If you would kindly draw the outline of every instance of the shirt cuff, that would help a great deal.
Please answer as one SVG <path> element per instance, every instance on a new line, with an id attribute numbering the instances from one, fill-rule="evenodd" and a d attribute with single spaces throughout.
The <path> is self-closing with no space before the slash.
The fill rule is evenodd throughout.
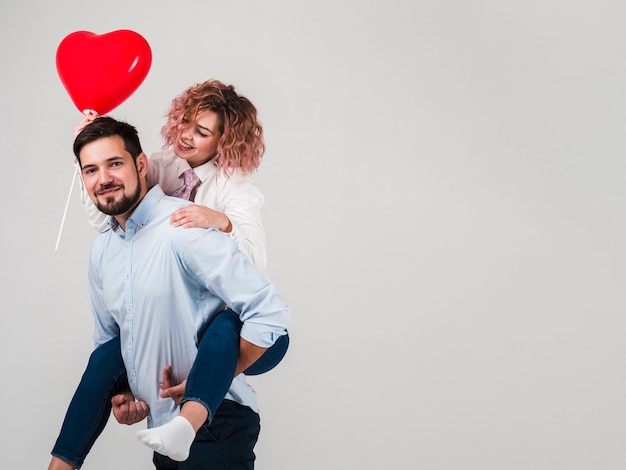
<path id="1" fill-rule="evenodd" d="M 280 336 L 285 336 L 288 332 L 284 329 L 257 325 L 244 322 L 241 331 L 240 336 L 247 341 L 261 348 L 268 348 L 272 346 Z"/>

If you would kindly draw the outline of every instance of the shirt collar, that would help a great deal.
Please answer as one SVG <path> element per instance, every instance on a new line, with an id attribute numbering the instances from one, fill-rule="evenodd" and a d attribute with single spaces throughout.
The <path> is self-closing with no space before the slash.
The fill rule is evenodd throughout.
<path id="1" fill-rule="evenodd" d="M 201 181 L 203 183 L 213 176 L 216 172 L 217 168 L 215 161 L 215 158 L 193 169 Z"/>
<path id="2" fill-rule="evenodd" d="M 160 186 L 157 184 L 150 189 L 130 215 L 126 223 L 126 227 L 128 231 L 129 226 L 141 227 L 145 226 L 148 222 L 153 209 L 160 199 L 165 196 L 165 195 Z M 111 227 L 114 229 L 119 229 L 119 225 L 113 216 L 111 218 Z"/>
<path id="3" fill-rule="evenodd" d="M 215 157 L 213 159 L 201 165 L 194 168 L 193 169 L 196 174 L 202 183 L 206 182 L 210 178 L 215 174 L 217 170 L 217 166 L 215 162 Z M 181 158 L 177 157 L 178 163 L 177 172 L 178 170 L 178 175 L 181 179 L 185 171 L 191 168 L 187 161 Z"/>

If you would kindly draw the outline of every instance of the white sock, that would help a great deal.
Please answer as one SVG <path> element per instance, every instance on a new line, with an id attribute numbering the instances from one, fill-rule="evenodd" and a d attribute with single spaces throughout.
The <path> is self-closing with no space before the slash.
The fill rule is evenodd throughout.
<path id="1" fill-rule="evenodd" d="M 137 436 L 141 442 L 160 454 L 167 456 L 176 461 L 183 461 L 187 459 L 189 455 L 190 448 L 195 438 L 196 434 L 190 422 L 185 418 L 181 416 L 176 416 L 167 424 L 154 428 L 138 431 Z"/>

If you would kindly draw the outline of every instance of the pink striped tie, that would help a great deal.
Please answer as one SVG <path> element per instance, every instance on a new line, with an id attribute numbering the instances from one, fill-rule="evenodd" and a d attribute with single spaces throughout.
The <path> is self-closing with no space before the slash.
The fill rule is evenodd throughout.
<path id="1" fill-rule="evenodd" d="M 199 178 L 193 170 L 194 169 L 190 169 L 183 172 L 184 183 L 172 193 L 172 196 L 177 197 L 188 200 L 193 201 L 192 192 L 201 182 Z"/>

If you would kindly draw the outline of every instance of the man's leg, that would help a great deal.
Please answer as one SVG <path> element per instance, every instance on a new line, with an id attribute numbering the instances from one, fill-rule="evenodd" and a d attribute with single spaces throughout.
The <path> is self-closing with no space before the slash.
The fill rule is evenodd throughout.
<path id="1" fill-rule="evenodd" d="M 254 450 L 260 431 L 260 420 L 259 415 L 249 408 L 230 400 L 224 400 L 218 409 L 211 423 L 200 428 L 191 447 L 189 458 L 185 461 L 179 463 L 178 470 L 253 470 L 255 458 Z"/>
<path id="2" fill-rule="evenodd" d="M 91 355 L 88 364 L 69 406 L 58 438 L 52 451 L 53 456 L 77 468 L 81 466 L 86 456 L 108 421 L 111 409 L 111 397 L 123 388 L 128 386 L 124 365 L 121 357 L 119 336 L 95 349 Z M 54 458 L 50 468 L 59 463 Z"/>
<path id="3" fill-rule="evenodd" d="M 153 455 L 153 462 L 156 470 L 178 470 L 179 462 L 174 461 L 168 457 L 162 455 L 155 452 Z"/>

